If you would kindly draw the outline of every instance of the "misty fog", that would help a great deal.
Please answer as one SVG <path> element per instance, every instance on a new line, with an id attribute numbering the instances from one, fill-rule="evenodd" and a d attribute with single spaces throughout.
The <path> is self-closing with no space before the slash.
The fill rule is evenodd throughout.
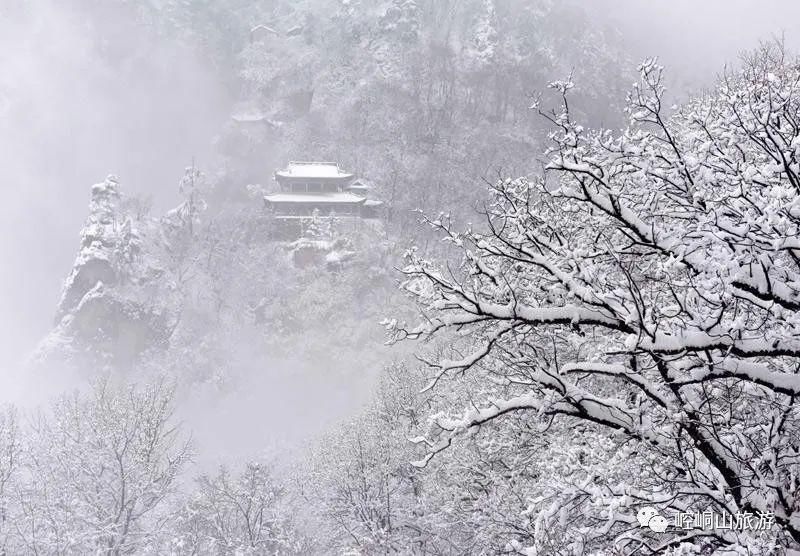
<path id="1" fill-rule="evenodd" d="M 3 277 L 3 314 L 15 316 L 6 320 L 1 353 L 7 365 L 18 363 L 48 328 L 63 276 L 71 261 L 77 231 L 85 216 L 86 186 L 112 172 L 121 176 L 131 190 L 152 196 L 158 207 L 168 207 L 176 198 L 173 184 L 193 158 L 200 161 L 212 159 L 214 137 L 230 113 L 234 98 L 219 69 L 205 60 L 197 48 L 160 35 L 133 20 L 130 6 L 11 1 L 3 10 L 2 26 L 2 181 L 7 194 L 3 203 L 3 259 L 8 268 Z M 764 40 L 783 35 L 791 48 L 797 41 L 786 25 L 800 15 L 800 8 L 789 2 L 767 2 L 756 11 L 750 2 L 716 0 L 700 4 L 689 0 L 665 3 L 587 2 L 595 26 L 608 26 L 619 33 L 631 62 L 658 55 L 684 95 L 707 86 L 726 63 L 735 63 L 739 54 Z M 126 58 L 124 64 L 114 64 L 113 51 Z"/>
<path id="2" fill-rule="evenodd" d="M 195 49 L 164 37 L 137 23 L 126 5 L 107 6 L 77 3 L 72 7 L 59 2 L 11 2 L 2 9 L 0 36 L 2 43 L 2 184 L 7 197 L 3 205 L 3 314 L 15 316 L 4 321 L 2 354 L 4 365 L 17 364 L 52 322 L 52 308 L 58 297 L 63 274 L 69 268 L 79 228 L 85 217 L 88 185 L 112 172 L 124 176 L 132 190 L 150 195 L 162 209 L 176 200 L 172 184 L 192 158 L 209 159 L 215 132 L 227 117 L 231 98 L 219 77 Z"/>
<path id="3" fill-rule="evenodd" d="M 613 537 L 588 517 L 580 530 L 544 540 L 542 529 L 559 510 L 540 507 L 559 483 L 547 465 L 530 478 L 531 465 L 572 459 L 544 434 L 565 434 L 572 444 L 598 446 L 587 460 L 629 462 L 596 423 L 534 434 L 515 410 L 507 410 L 518 429 L 485 439 L 482 426 L 456 420 L 453 412 L 505 408 L 504 389 L 537 382 L 486 367 L 512 368 L 538 349 L 557 351 L 551 336 L 510 340 L 504 331 L 477 349 L 495 320 L 440 316 L 469 298 L 469 279 L 492 282 L 477 298 L 530 302 L 540 293 L 512 265 L 470 234 L 484 233 L 483 213 L 506 202 L 492 186 L 526 176 L 530 189 L 546 165 L 567 183 L 582 166 L 553 164 L 551 156 L 575 156 L 532 106 L 532 97 L 544 91 L 542 112 L 562 102 L 550 82 L 567 78 L 575 119 L 619 133 L 629 122 L 624 96 L 640 77 L 639 64 L 654 57 L 664 66 L 665 104 L 689 105 L 765 44 L 781 45 L 787 75 L 800 44 L 793 32 L 800 5 L 787 0 L 650 2 L 521 0 L 282 0 L 246 1 L 0 0 L 0 315 L 0 402 L 21 408 L 20 423 L 76 389 L 90 400 L 98 379 L 121 389 L 162 378 L 175 386 L 174 415 L 193 442 L 175 495 L 150 513 L 166 524 L 151 536 L 144 517 L 129 537 L 112 532 L 59 545 L 82 526 L 16 537 L 0 524 L 4 553 L 102 553 L 184 553 L 188 507 L 198 516 L 228 484 L 210 482 L 189 494 L 194 477 L 226 465 L 234 475 L 252 460 L 275 465 L 275 520 L 270 543 L 252 538 L 239 547 L 242 526 L 231 516 L 223 541 L 192 540 L 194 553 L 447 554 L 596 554 Z M 734 533 L 714 535 L 703 554 L 800 554 L 799 490 L 792 501 L 770 506 L 781 493 L 731 503 L 729 511 L 773 512 L 780 531 L 762 545 Z M 355 213 L 279 212 L 299 198 L 293 184 L 308 178 L 300 202 L 325 194 L 325 171 L 341 182 L 328 197 L 361 203 Z M 399 499 L 387 518 L 357 516 L 358 496 L 390 499 Z M 356 462 L 383 478 L 365 494 L 343 489 Z M 795 383 L 770 391 L 770 407 L 793 424 Z M 784 303 L 775 338 L 789 338 L 796 306 Z M 756 350 L 767 373 L 788 372 L 770 362 L 797 355 L 789 348 L 777 355 Z M 247 468 L 236 493 L 260 491 L 266 479 Z M 495 514 L 466 518 L 465 506 L 482 496 Z M 609 346 L 577 348 L 573 339 L 558 345 L 568 359 Z M 291 161 L 334 162 L 337 170 L 319 166 L 305 178 Z M 770 295 L 760 282 L 748 289 L 759 312 Z M 0 507 L 24 507 L 27 494 L 7 503 L 0 461 Z M 794 292 L 789 263 L 774 263 L 787 287 Z M 51 449 L 40 432 L 31 434 L 30 451 Z M 647 475 L 657 493 L 659 472 L 636 469 L 617 474 Z M 432 438 L 449 430 L 476 433 L 464 440 Z M 531 436 L 519 450 L 502 444 L 515 434 Z M 452 443 L 469 455 L 430 456 Z M 558 308 L 576 298 L 556 293 L 545 299 Z M 79 417 L 55 407 L 53 424 Z M 612 164 L 586 146 L 591 164 Z M 618 554 L 649 554 L 625 543 Z M 713 491 L 722 481 L 692 477 Z M 775 439 L 760 439 L 750 446 L 756 453 Z M 745 418 L 733 438 L 756 426 Z M 723 552 L 733 546 L 749 546 L 753 552 Z M 584 544 L 558 544 L 584 534 Z M 20 476 L 47 474 L 30 466 Z M 696 463 L 698 476 L 717 475 Z M 500 466 L 521 470 L 493 476 Z M 460 480 L 482 490 L 461 491 Z M 542 207 L 542 219 L 561 217 Z M 502 529 L 521 516 L 529 521 Z M 709 494 L 712 508 L 725 507 Z"/>

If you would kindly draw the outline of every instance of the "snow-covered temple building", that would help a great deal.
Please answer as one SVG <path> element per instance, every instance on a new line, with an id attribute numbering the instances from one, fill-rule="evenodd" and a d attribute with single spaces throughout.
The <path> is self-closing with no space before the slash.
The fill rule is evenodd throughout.
<path id="1" fill-rule="evenodd" d="M 279 219 L 305 219 L 316 215 L 324 217 L 330 216 L 356 218 L 377 218 L 382 202 L 367 198 L 371 186 L 363 180 L 354 180 L 354 174 L 343 171 L 335 162 L 290 162 L 287 168 L 276 172 L 275 179 L 281 191 L 263 197 L 267 206 Z"/>

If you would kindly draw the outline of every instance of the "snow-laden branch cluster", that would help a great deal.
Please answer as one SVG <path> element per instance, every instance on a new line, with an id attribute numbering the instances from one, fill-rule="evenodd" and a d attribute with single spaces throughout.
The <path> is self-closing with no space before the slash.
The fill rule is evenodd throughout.
<path id="1" fill-rule="evenodd" d="M 631 498 L 629 485 L 606 485 L 614 500 L 622 496 L 631 516 L 638 504 L 655 505 L 665 514 L 711 507 L 720 512 L 773 511 L 777 521 L 770 540 L 783 546 L 800 544 L 800 433 L 796 398 L 800 391 L 800 65 L 777 47 L 765 47 L 748 59 L 741 71 L 725 75 L 714 91 L 667 114 L 661 68 L 652 60 L 641 66 L 641 80 L 628 97 L 629 126 L 621 133 L 586 130 L 573 120 L 567 105 L 568 86 L 555 86 L 564 96 L 563 110 L 544 115 L 553 123 L 547 173 L 540 178 L 502 181 L 494 186 L 484 230 L 458 231 L 442 220 L 430 221 L 463 256 L 459 268 L 427 260 L 410 250 L 404 287 L 420 304 L 425 318 L 418 327 L 391 326 L 398 340 L 455 332 L 468 351 L 426 360 L 437 372 L 431 387 L 444 377 L 474 371 L 487 377 L 484 400 L 461 413 L 436 415 L 425 438 L 431 456 L 450 445 L 457 436 L 511 413 L 526 412 L 539 421 L 557 416 L 588 421 L 641 446 L 640 452 L 658 455 L 657 479 Z M 657 544 L 616 524 L 617 541 L 629 549 Z M 744 532 L 717 532 L 702 537 L 713 546 L 743 543 Z M 600 510 L 591 504 L 582 510 L 585 517 Z"/>

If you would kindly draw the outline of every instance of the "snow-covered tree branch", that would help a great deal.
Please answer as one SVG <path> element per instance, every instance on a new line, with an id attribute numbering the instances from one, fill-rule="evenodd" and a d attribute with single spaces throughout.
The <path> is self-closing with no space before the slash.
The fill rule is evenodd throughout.
<path id="1" fill-rule="evenodd" d="M 562 109 L 544 114 L 553 125 L 546 173 L 538 177 L 499 181 L 493 188 L 484 228 L 458 231 L 445 219 L 428 221 L 463 255 L 458 269 L 409 252 L 404 287 L 419 303 L 425 318 L 419 327 L 391 326 L 396 339 L 453 333 L 453 350 L 460 354 L 429 361 L 440 378 L 472 372 L 483 378 L 476 403 L 466 411 L 436 415 L 424 440 L 433 455 L 462 435 L 510 414 L 525 414 L 542 423 L 552 417 L 590 422 L 624 445 L 636 445 L 632 457 L 652 471 L 615 483 L 600 477 L 585 486 L 590 495 L 580 507 L 567 505 L 599 539 L 609 534 L 624 551 L 659 545 L 619 515 L 633 516 L 640 505 L 657 506 L 666 517 L 690 510 L 774 512 L 776 521 L 768 539 L 740 531 L 694 531 L 711 547 L 759 543 L 796 547 L 800 541 L 800 491 L 798 487 L 800 362 L 800 204 L 800 64 L 775 45 L 767 45 L 748 57 L 742 71 L 728 72 L 712 91 L 673 110 L 665 108 L 662 70 L 653 59 L 641 65 L 641 79 L 628 98 L 629 125 L 620 133 L 586 129 L 569 113 L 569 82 L 553 85 L 563 97 Z M 609 523 L 602 535 L 595 519 Z"/>

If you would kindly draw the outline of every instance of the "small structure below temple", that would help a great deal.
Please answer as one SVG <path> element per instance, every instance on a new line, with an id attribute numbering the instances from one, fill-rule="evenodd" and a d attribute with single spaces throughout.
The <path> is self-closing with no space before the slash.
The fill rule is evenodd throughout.
<path id="1" fill-rule="evenodd" d="M 274 174 L 281 191 L 264 196 L 265 203 L 278 219 L 292 220 L 302 220 L 314 217 L 343 217 L 353 219 L 376 218 L 382 202 L 366 198 L 370 187 L 366 182 L 360 180 L 354 181 L 354 175 L 341 170 L 336 162 L 290 162 L 287 168 Z"/>

